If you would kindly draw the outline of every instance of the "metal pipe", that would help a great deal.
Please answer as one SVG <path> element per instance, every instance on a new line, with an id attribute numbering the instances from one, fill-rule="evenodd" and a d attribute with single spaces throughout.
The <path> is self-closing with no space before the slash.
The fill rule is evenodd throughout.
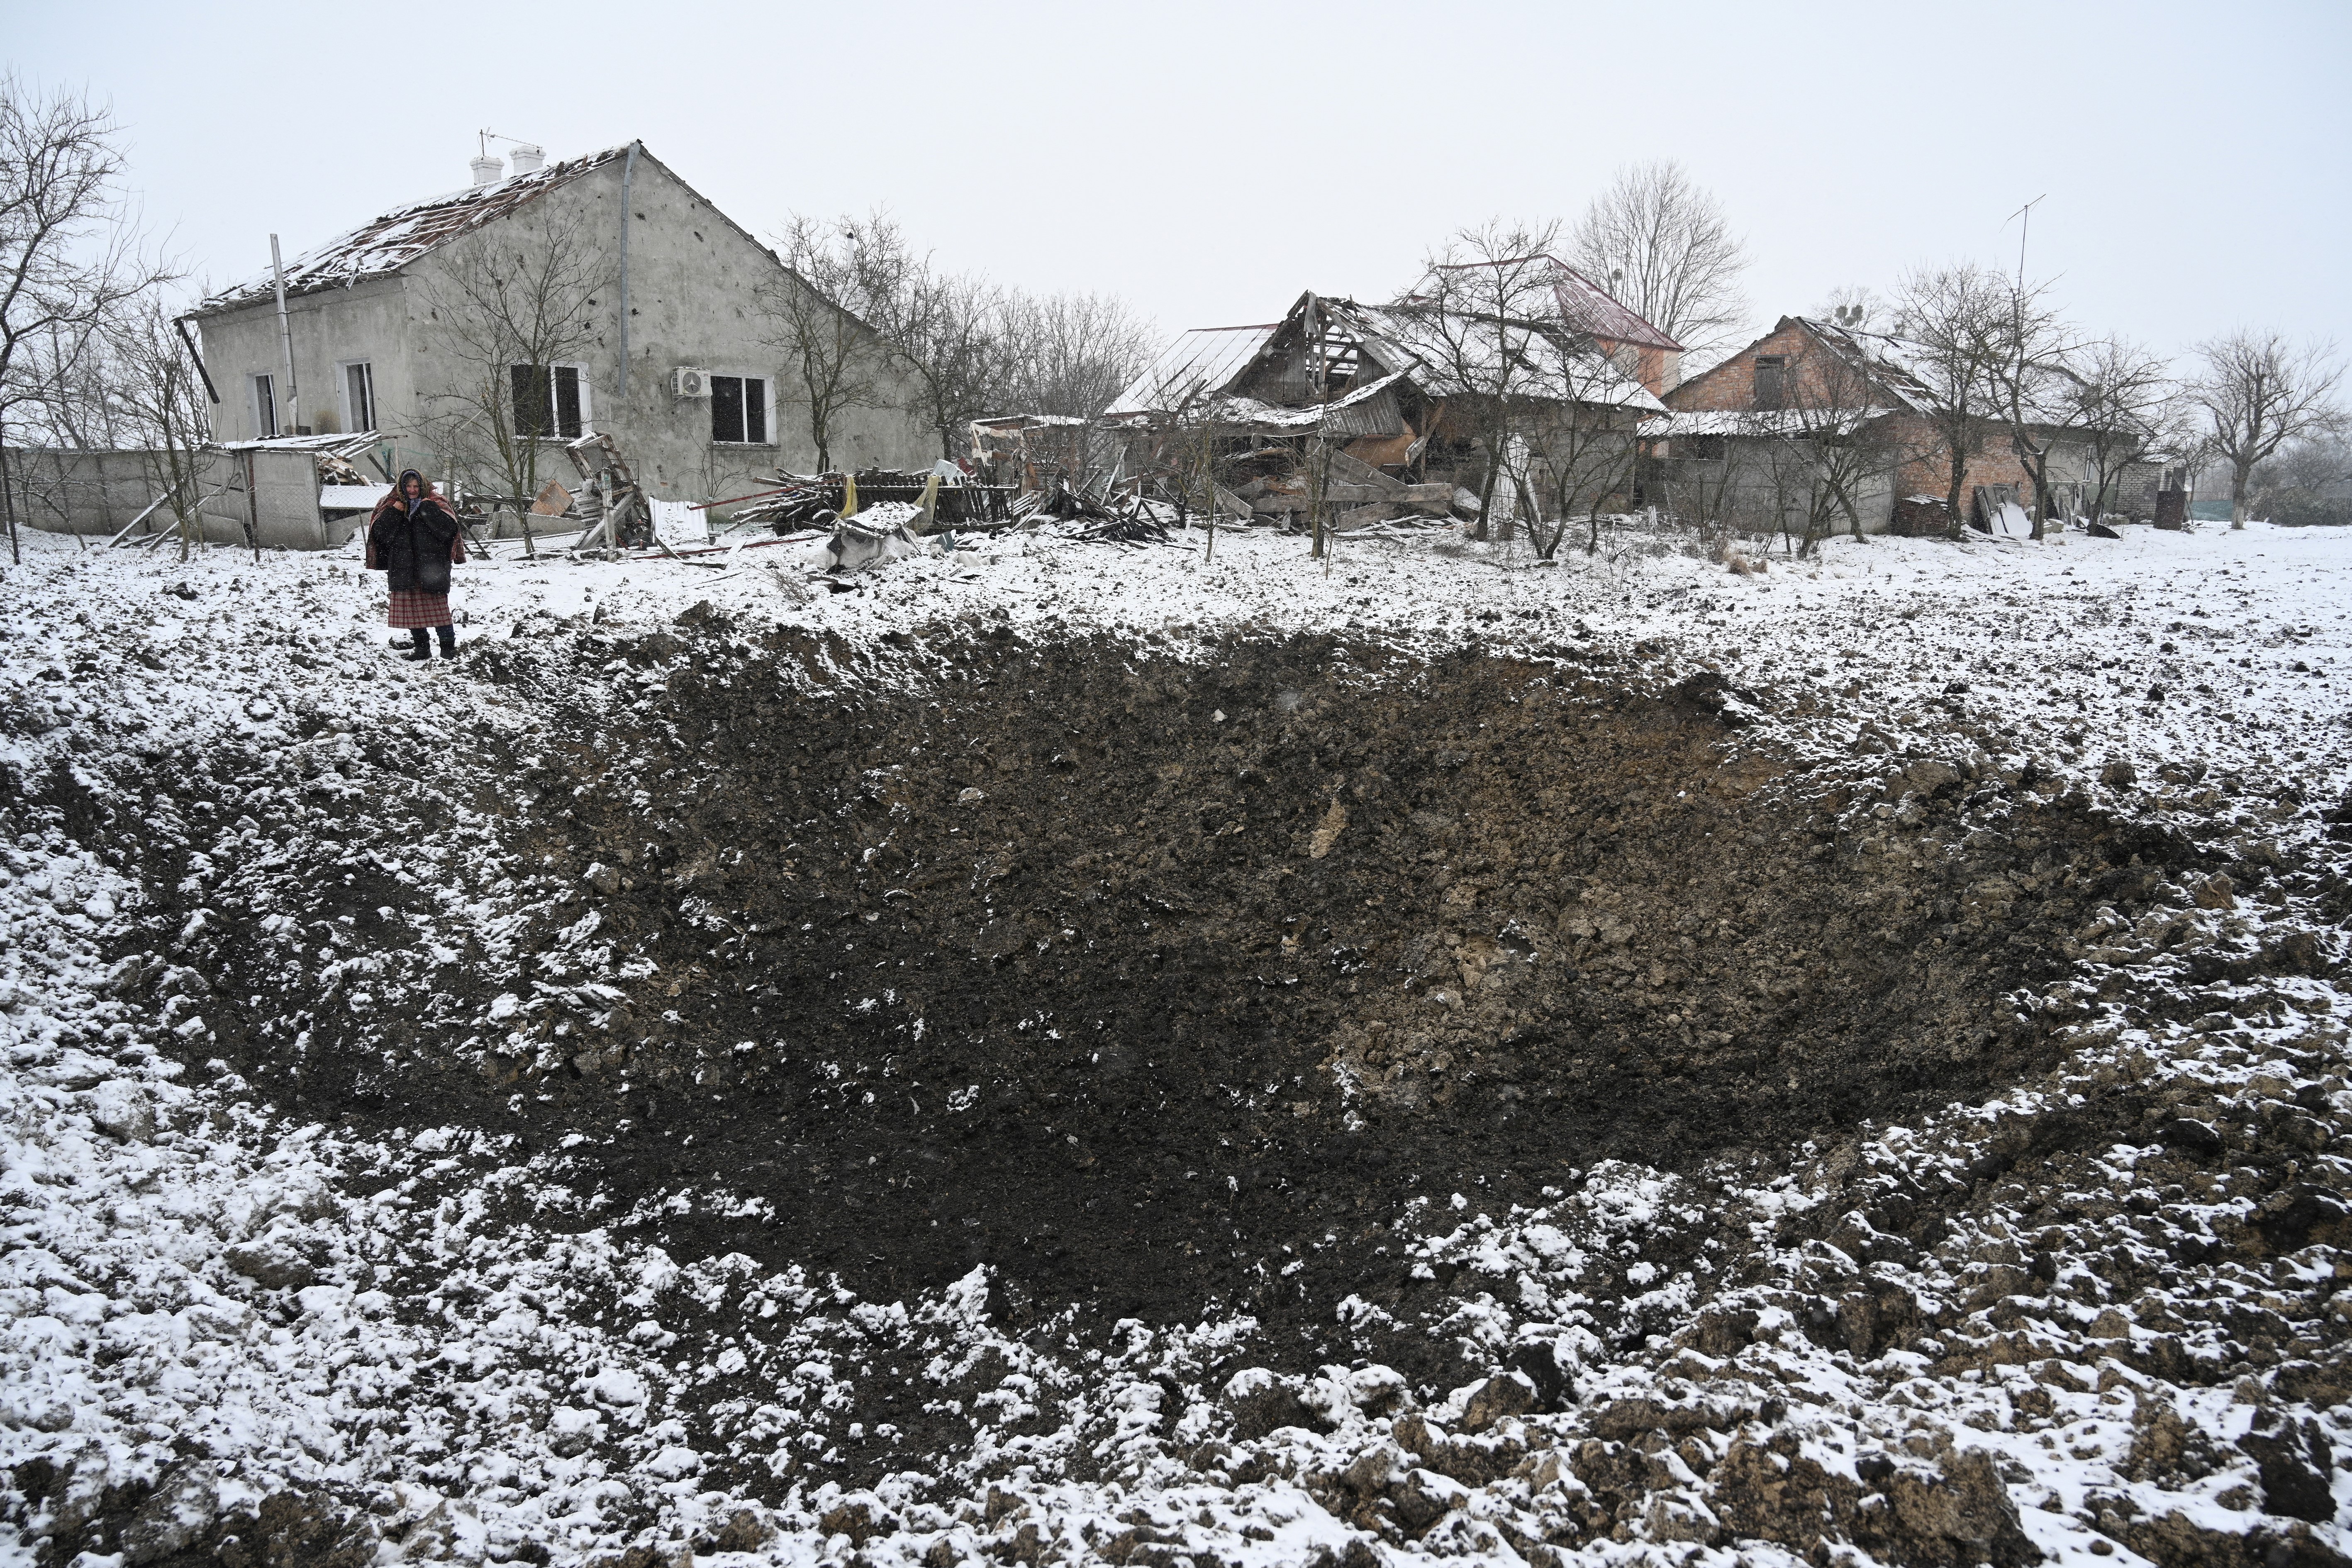
<path id="1" fill-rule="evenodd" d="M 630 311 L 628 287 L 628 244 L 632 214 L 632 186 L 635 163 L 641 142 L 634 139 L 629 145 L 624 169 L 622 185 L 622 231 L 619 261 L 619 327 L 617 340 L 619 349 L 618 412 L 625 418 L 629 363 L 628 351 L 628 332 Z M 617 530 L 613 513 L 607 512 L 606 558 L 610 559 L 617 558 Z"/>
<path id="2" fill-rule="evenodd" d="M 281 407 L 291 409 L 294 429 L 284 434 L 299 434 L 299 389 L 296 374 L 278 238 L 274 232 L 270 236 L 277 312 L 280 327 L 289 394 Z"/>
<path id="3" fill-rule="evenodd" d="M 629 356 L 629 226 L 631 219 L 631 193 L 635 162 L 640 143 L 633 140 L 627 151 L 621 188 L 623 216 L 619 252 L 618 328 L 617 339 L 619 352 L 616 408 L 625 410 L 628 389 Z"/>

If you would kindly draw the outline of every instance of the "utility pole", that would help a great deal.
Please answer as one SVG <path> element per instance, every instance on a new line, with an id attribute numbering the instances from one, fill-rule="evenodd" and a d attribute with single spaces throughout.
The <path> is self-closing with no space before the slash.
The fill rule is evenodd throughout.
<path id="1" fill-rule="evenodd" d="M 290 430 L 285 418 L 279 418 L 280 434 L 299 434 L 299 391 L 297 381 L 278 237 L 274 232 L 270 238 L 277 315 L 281 330 L 281 342 L 287 378 L 287 397 L 281 406 L 292 413 Z"/>
<path id="2" fill-rule="evenodd" d="M 2026 372 L 2024 335 L 2022 320 L 2026 249 L 2032 207 L 2046 197 L 2046 192 L 2023 204 L 2012 217 L 2021 219 L 2020 258 L 2016 287 L 2012 296 L 2012 344 L 2016 356 L 2011 392 L 2013 424 L 2021 452 L 2032 438 L 2025 436 L 2021 404 Z M 2039 460 L 2033 471 L 2034 486 L 2032 537 L 2037 543 L 2045 539 L 2047 517 L 2046 474 L 2047 455 L 2042 444 L 2034 440 L 2034 455 Z"/>

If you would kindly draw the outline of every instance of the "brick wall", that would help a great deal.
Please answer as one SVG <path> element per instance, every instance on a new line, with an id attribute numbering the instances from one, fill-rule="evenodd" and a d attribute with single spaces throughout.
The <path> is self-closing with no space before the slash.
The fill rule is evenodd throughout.
<path id="1" fill-rule="evenodd" d="M 1801 395 L 1799 389 L 1817 399 L 1825 397 L 1823 374 L 1832 361 L 1830 354 L 1802 325 L 1786 318 L 1775 329 L 1714 368 L 1675 389 L 1663 401 L 1677 412 L 1748 412 L 1756 410 L 1755 362 L 1759 357 L 1779 356 L 1785 360 L 1790 399 Z M 1902 455 L 1895 474 L 1895 496 L 1945 496 L 1948 480 L 1944 444 L 1931 423 L 1920 414 L 1895 414 L 1889 426 L 1892 449 Z M 2030 480 L 2004 430 L 1990 432 L 1981 449 L 1969 462 L 1960 495 L 1966 508 L 1973 486 L 2008 484 L 2030 494 Z"/>
<path id="2" fill-rule="evenodd" d="M 1706 371 L 1682 383 L 1662 398 L 1672 410 L 1694 412 L 1739 412 L 1754 410 L 1754 361 L 1759 356 L 1780 355 L 1796 364 L 1814 342 L 1801 326 L 1786 324 Z"/>

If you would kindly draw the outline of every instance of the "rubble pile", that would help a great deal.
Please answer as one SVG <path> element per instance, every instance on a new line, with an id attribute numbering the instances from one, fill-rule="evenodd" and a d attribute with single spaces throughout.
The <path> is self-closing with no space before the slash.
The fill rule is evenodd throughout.
<path id="1" fill-rule="evenodd" d="M 941 483 L 942 475 L 871 469 L 854 475 L 797 476 L 779 471 L 777 488 L 732 511 L 730 521 L 736 526 L 766 526 L 778 535 L 831 527 L 847 513 L 878 502 L 902 502 L 931 506 L 932 528 L 981 528 L 1012 521 L 1014 493 L 1010 487 L 973 483 L 959 476 Z"/>

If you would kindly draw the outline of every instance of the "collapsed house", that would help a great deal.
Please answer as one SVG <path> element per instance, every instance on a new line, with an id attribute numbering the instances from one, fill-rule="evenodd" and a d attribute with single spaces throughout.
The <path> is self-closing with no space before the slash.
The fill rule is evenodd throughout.
<path id="1" fill-rule="evenodd" d="M 1856 314 L 1852 320 L 1789 316 L 1745 349 L 1666 392 L 1667 412 L 1644 423 L 1645 476 L 1672 511 L 1688 519 L 1741 531 L 1943 533 L 1948 528 L 1952 423 L 1929 356 L 1898 335 L 1864 330 Z M 2084 423 L 2056 385 L 2047 391 L 2028 432 L 2046 455 L 2045 489 L 2052 517 L 2091 520 L 2117 507 L 2156 508 L 2161 486 L 2142 452 L 2143 434 Z M 2033 496 L 2032 479 L 2004 423 L 1987 413 L 1963 461 L 1962 520 L 1986 532 L 2023 531 Z"/>
<path id="2" fill-rule="evenodd" d="M 1277 526 L 1318 515 L 1340 529 L 1414 515 L 1557 516 L 1624 502 L 1632 495 L 1640 420 L 1665 411 L 1656 393 L 1678 374 L 1681 346 L 1561 263 L 1540 257 L 1540 285 L 1521 305 L 1498 308 L 1435 273 L 1396 303 L 1376 306 L 1307 291 L 1276 322 L 1185 331 L 1104 411 L 1103 425 L 1128 433 L 1127 472 L 1160 476 L 1195 497 L 1213 495 L 1219 508 Z"/>

